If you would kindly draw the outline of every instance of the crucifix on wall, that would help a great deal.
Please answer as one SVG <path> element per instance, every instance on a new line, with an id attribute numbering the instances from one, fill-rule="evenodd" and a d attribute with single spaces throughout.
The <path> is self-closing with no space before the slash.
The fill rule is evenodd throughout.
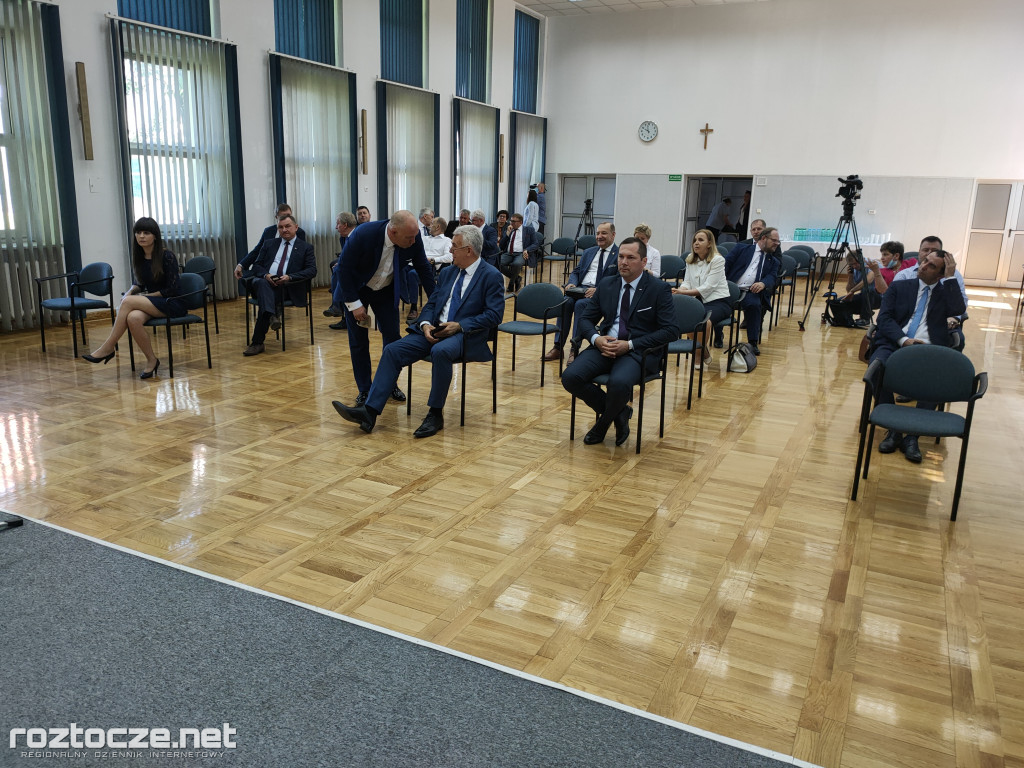
<path id="1" fill-rule="evenodd" d="M 708 135 L 715 130 L 710 128 L 708 123 L 706 121 L 705 127 L 699 131 L 704 135 L 704 148 L 706 151 L 707 147 Z"/>

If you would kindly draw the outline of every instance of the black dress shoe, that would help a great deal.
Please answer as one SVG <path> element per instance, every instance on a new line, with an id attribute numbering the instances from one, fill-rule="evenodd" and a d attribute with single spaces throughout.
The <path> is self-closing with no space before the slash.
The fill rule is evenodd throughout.
<path id="1" fill-rule="evenodd" d="M 595 425 L 585 436 L 583 441 L 585 445 L 593 445 L 603 443 L 607 432 L 607 426 L 603 427 L 596 423 Z"/>
<path id="2" fill-rule="evenodd" d="M 755 342 L 750 342 L 750 345 L 755 356 L 759 356 L 761 353 L 758 344 Z"/>
<path id="3" fill-rule="evenodd" d="M 90 354 L 84 354 L 80 357 L 88 362 L 96 364 L 101 363 L 106 364 L 115 356 L 115 352 L 111 352 L 110 354 L 102 357 L 95 357 Z"/>
<path id="4" fill-rule="evenodd" d="M 355 406 L 357 407 L 365 405 L 368 397 L 368 392 L 364 391 L 359 392 L 355 401 Z"/>
<path id="5" fill-rule="evenodd" d="M 444 423 L 443 414 L 428 413 L 419 427 L 413 433 L 413 438 L 423 438 L 432 436 L 444 428 Z"/>
<path id="6" fill-rule="evenodd" d="M 915 463 L 921 463 L 922 457 L 917 436 L 908 435 L 903 439 L 902 449 L 908 461 Z"/>
<path id="7" fill-rule="evenodd" d="M 325 317 L 343 317 L 343 312 L 340 307 L 336 304 L 332 303 L 330 307 L 322 312 Z"/>
<path id="8" fill-rule="evenodd" d="M 398 387 L 396 386 L 393 390 L 391 394 L 391 399 L 397 402 L 405 402 L 407 398 L 403 391 Z"/>
<path id="9" fill-rule="evenodd" d="M 158 359 L 153 369 L 148 371 L 143 371 L 140 373 L 139 378 L 144 380 L 152 378 L 155 376 L 160 366 L 160 360 Z"/>
<path id="10" fill-rule="evenodd" d="M 328 325 L 329 329 L 340 330 L 347 330 L 346 322 L 344 317 L 339 321 Z"/>
<path id="11" fill-rule="evenodd" d="M 716 339 L 713 343 L 714 348 L 716 348 L 720 349 L 724 348 L 724 340 L 722 339 Z"/>
<path id="12" fill-rule="evenodd" d="M 361 430 L 367 433 L 371 433 L 375 425 L 376 415 L 368 411 L 364 406 L 350 407 L 346 406 L 339 401 L 332 401 L 332 405 L 342 418 L 359 426 Z"/>
<path id="13" fill-rule="evenodd" d="M 879 446 L 879 452 L 885 454 L 890 454 L 895 452 L 898 448 L 902 449 L 903 441 L 903 435 L 895 430 L 888 430 L 885 437 L 881 442 Z"/>
<path id="14" fill-rule="evenodd" d="M 620 446 L 626 441 L 630 434 L 630 420 L 633 414 L 633 408 L 627 405 L 616 417 L 614 421 L 615 427 L 615 445 Z"/>

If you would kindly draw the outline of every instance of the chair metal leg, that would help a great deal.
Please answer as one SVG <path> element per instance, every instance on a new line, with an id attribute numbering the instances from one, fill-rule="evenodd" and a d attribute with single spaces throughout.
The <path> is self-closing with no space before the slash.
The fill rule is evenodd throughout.
<path id="1" fill-rule="evenodd" d="M 961 450 L 954 493 L 953 504 L 950 519 L 952 521 L 956 521 L 964 474 L 968 444 L 969 435 L 969 431 L 965 431 L 962 440 Z"/>
<path id="2" fill-rule="evenodd" d="M 169 377 L 173 379 L 174 375 L 173 370 L 173 354 L 171 334 L 171 327 L 170 323 L 165 323 L 169 365 Z"/>
<path id="3" fill-rule="evenodd" d="M 575 424 L 576 410 L 576 397 L 574 394 L 571 399 L 570 426 L 570 441 L 574 441 Z"/>
<path id="4" fill-rule="evenodd" d="M 866 444 L 864 456 L 864 467 L 862 476 L 866 481 L 868 475 L 872 450 L 874 443 L 875 425 L 871 424 L 868 431 L 867 443 Z"/>
<path id="5" fill-rule="evenodd" d="M 638 405 L 638 412 L 636 438 L 635 453 L 639 454 L 641 450 L 642 435 L 643 415 L 644 409 L 645 389 L 644 372 L 641 372 L 641 378 Z"/>
<path id="6" fill-rule="evenodd" d="M 461 362 L 461 392 L 460 415 L 460 426 L 464 427 L 465 423 L 465 410 L 466 388 L 466 372 L 467 368 L 465 358 Z"/>

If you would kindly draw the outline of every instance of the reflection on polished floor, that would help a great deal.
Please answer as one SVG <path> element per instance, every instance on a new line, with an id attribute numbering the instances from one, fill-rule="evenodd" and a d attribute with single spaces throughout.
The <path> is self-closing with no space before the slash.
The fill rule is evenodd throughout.
<path id="1" fill-rule="evenodd" d="M 335 611 L 822 766 L 1024 766 L 1024 506 L 1020 502 L 1024 456 L 1024 335 L 1014 319 L 1015 290 L 972 290 L 967 354 L 990 378 L 989 394 L 978 404 L 958 523 L 947 522 L 960 444 L 923 441 L 924 464 L 876 454 L 859 502 L 849 502 L 864 366 L 856 360 L 859 332 L 785 319 L 767 338 L 755 373 L 725 375 L 720 354 L 692 411 L 685 411 L 685 376 L 670 375 L 666 436 L 657 439 L 656 398 L 649 403 L 643 451 L 568 440 L 569 398 L 553 375 L 539 388 L 539 341 L 520 343 L 514 373 L 506 338 L 500 355 L 498 415 L 491 416 L 487 366 L 470 366 L 466 428 L 457 426 L 458 392 L 450 396 L 446 430 L 425 441 L 410 438 L 425 413 L 429 366 L 415 366 L 413 416 L 391 403 L 371 436 L 340 420 L 329 403 L 355 398 L 346 338 L 319 315 L 327 293 L 316 295 L 316 346 L 294 335 L 286 353 L 269 338 L 266 355 L 244 359 L 242 304 L 222 303 L 212 371 L 206 368 L 201 334 L 175 342 L 175 379 L 138 380 L 122 354 L 107 366 L 72 360 L 67 329 L 56 329 L 44 355 L 34 332 L 0 335 L 0 508 Z M 108 327 L 98 318 L 88 323 L 94 344 Z"/>

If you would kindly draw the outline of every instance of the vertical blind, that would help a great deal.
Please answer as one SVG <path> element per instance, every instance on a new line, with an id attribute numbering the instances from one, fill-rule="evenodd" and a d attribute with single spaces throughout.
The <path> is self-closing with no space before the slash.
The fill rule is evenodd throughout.
<path id="1" fill-rule="evenodd" d="M 111 23 L 118 83 L 122 165 L 129 223 L 145 215 L 157 220 L 167 246 L 185 261 L 200 254 L 213 258 L 217 266 L 217 294 L 226 296 L 236 289 L 231 273 L 236 260 L 235 198 L 243 193 L 235 188 L 231 91 L 235 73 L 229 71 L 228 45 L 216 41 L 114 19 Z"/>
<path id="2" fill-rule="evenodd" d="M 436 210 L 439 191 L 439 96 L 433 93 L 378 81 L 378 172 L 380 217 L 384 218 L 394 211 L 404 209 L 416 211 L 423 206 Z"/>
<path id="3" fill-rule="evenodd" d="M 36 291 L 33 277 L 65 273 L 55 160 L 55 153 L 49 101 L 50 85 L 47 78 L 45 42 L 40 5 L 26 0 L 0 0 L 0 257 L 0 323 L 5 331 L 31 327 L 44 318 L 36 318 Z M 66 287 L 53 281 L 44 287 L 44 297 L 66 295 Z"/>
<path id="4" fill-rule="evenodd" d="M 525 112 L 536 113 L 537 103 L 540 36 L 540 20 L 528 14 L 516 9 L 515 19 L 513 70 L 513 109 Z"/>
<path id="5" fill-rule="evenodd" d="M 499 110 L 489 106 L 455 98 L 453 102 L 453 142 L 454 212 L 463 208 L 484 210 L 489 220 L 497 211 Z"/>
<path id="6" fill-rule="evenodd" d="M 335 23 L 334 0 L 274 0 L 275 24 L 275 45 L 278 52 L 330 65 L 336 64 Z"/>
<path id="7" fill-rule="evenodd" d="M 457 43 L 455 48 L 456 62 L 456 96 L 482 102 L 489 101 L 491 46 L 492 7 L 491 0 L 458 0 L 457 7 L 456 37 Z"/>
<path id="8" fill-rule="evenodd" d="M 425 0 L 379 0 L 380 14 L 381 75 L 382 79 L 422 88 L 425 84 L 424 78 L 426 49 L 425 39 L 426 21 Z"/>
<path id="9" fill-rule="evenodd" d="M 510 140 L 512 151 L 510 166 L 511 185 L 510 210 L 522 212 L 526 204 L 526 198 L 531 184 L 542 182 L 544 178 L 546 141 L 546 118 L 516 112 L 512 112 L 510 118 Z"/>
<path id="10" fill-rule="evenodd" d="M 329 264 L 339 247 L 335 227 L 337 214 L 345 210 L 354 212 L 356 195 L 355 94 L 355 75 L 333 68 L 271 55 L 272 88 L 279 88 L 280 99 L 274 99 L 275 110 L 280 109 L 279 119 L 274 119 L 275 143 L 280 147 L 279 180 L 279 199 L 289 203 L 315 249 L 318 268 L 318 285 L 329 282 Z"/>
<path id="11" fill-rule="evenodd" d="M 118 15 L 122 17 L 205 36 L 211 35 L 211 27 L 210 0 L 118 0 Z"/>

